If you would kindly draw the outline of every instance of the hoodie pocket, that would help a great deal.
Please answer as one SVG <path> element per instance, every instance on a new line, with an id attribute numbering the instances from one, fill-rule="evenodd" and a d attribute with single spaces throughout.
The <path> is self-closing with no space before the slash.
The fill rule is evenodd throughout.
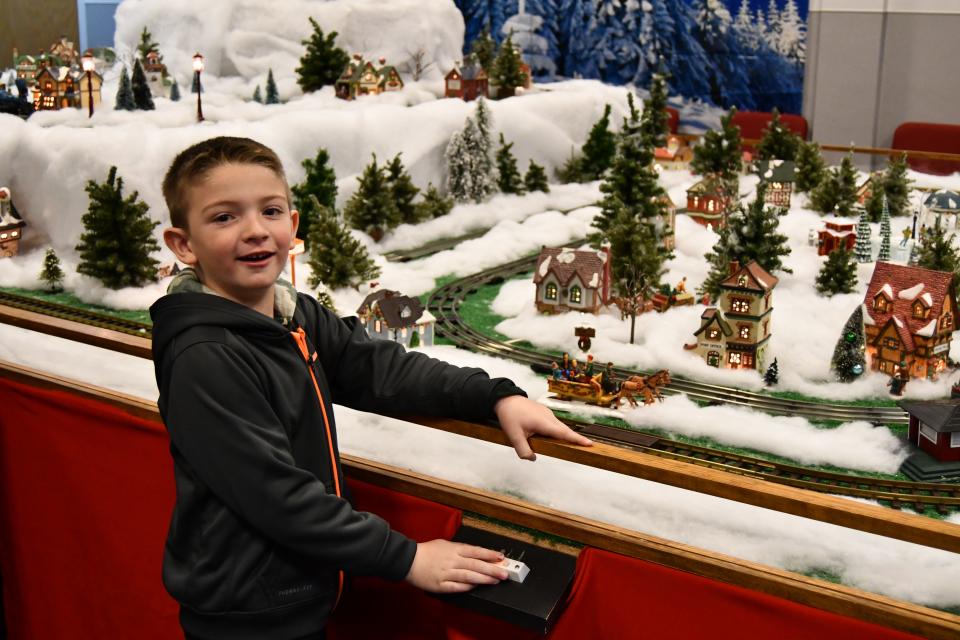
<path id="1" fill-rule="evenodd" d="M 274 550 L 259 577 L 258 581 L 270 607 L 273 608 L 323 597 L 332 600 L 336 597 L 337 579 L 336 571 L 325 571 L 312 568 L 311 563 L 301 558 L 292 557 L 278 550 Z"/>

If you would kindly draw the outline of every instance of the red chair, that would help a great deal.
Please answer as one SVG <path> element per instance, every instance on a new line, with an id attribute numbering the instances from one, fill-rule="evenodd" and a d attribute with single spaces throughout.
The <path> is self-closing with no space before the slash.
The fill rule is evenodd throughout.
<path id="1" fill-rule="evenodd" d="M 910 151 L 929 151 L 960 154 L 960 125 L 943 124 L 919 122 L 906 122 L 898 126 L 894 133 L 892 148 Z M 931 159 L 919 157 L 908 157 L 908 164 L 914 170 L 937 175 L 948 175 L 960 170 L 960 160 Z"/>
<path id="2" fill-rule="evenodd" d="M 670 134 L 676 134 L 678 130 L 679 120 L 679 112 L 677 109 L 670 107 L 666 107 L 666 111 L 668 112 L 669 116 L 668 122 Z"/>
<path id="3" fill-rule="evenodd" d="M 738 111 L 733 117 L 732 123 L 740 128 L 742 138 L 758 140 L 762 138 L 766 127 L 772 119 L 772 113 L 768 112 Z M 780 114 L 780 121 L 804 140 L 807 139 L 809 127 L 805 118 L 799 115 L 789 114 Z M 749 145 L 743 145 L 743 150 L 752 151 L 753 147 Z"/>

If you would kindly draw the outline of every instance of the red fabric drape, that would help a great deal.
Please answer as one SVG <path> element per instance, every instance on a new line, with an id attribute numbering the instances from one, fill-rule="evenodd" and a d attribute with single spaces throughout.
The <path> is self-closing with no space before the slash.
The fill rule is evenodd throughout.
<path id="1" fill-rule="evenodd" d="M 174 497 L 167 438 L 161 425 L 133 417 L 108 405 L 64 393 L 45 391 L 0 378 L 0 554 L 6 622 L 11 640 L 100 640 L 104 639 L 175 640 L 183 637 L 177 621 L 177 606 L 162 588 L 160 569 L 167 524 Z M 751 637 L 902 640 L 911 636 L 651 563 L 587 548 L 581 553 L 568 608 L 550 634 L 551 640 L 677 638 L 738 638 Z M 385 638 L 401 640 L 528 640 L 539 636 L 441 602 L 404 584 L 368 578 L 352 579 L 330 626 L 330 640 Z M 381 514 L 396 528 L 419 541 L 452 535 L 460 524 L 460 511 L 351 480 L 350 487 L 358 508 Z"/>
<path id="2" fill-rule="evenodd" d="M 732 124 L 740 127 L 742 139 L 761 139 L 768 124 L 772 119 L 772 113 L 766 112 L 739 111 L 733 116 Z M 781 114 L 780 119 L 783 125 L 806 141 L 808 132 L 808 124 L 805 118 L 799 115 L 789 114 Z M 752 146 L 744 145 L 744 150 L 753 150 Z"/>
<path id="3" fill-rule="evenodd" d="M 892 147 L 896 149 L 920 151 L 928 151 L 960 154 L 960 125 L 917 122 L 906 122 L 898 126 L 894 133 Z M 920 158 L 910 157 L 908 161 L 909 166 L 916 171 L 940 175 L 948 175 L 954 172 L 960 171 L 960 161 Z"/>

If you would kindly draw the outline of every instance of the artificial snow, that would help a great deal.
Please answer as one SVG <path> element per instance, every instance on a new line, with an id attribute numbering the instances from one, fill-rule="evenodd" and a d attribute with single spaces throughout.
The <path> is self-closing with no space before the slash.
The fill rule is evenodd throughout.
<path id="1" fill-rule="evenodd" d="M 900 299 L 908 300 L 912 300 L 917 297 L 924 287 L 924 283 L 920 282 L 912 287 L 900 291 L 898 295 Z"/>
<path id="2" fill-rule="evenodd" d="M 932 337 L 936 331 L 937 321 L 936 319 L 932 320 L 917 332 L 917 335 L 925 337 Z"/>

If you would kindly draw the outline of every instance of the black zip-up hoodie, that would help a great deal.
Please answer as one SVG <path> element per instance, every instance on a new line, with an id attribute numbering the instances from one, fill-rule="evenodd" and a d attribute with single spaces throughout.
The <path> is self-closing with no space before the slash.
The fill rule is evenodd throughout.
<path id="1" fill-rule="evenodd" d="M 409 571 L 417 546 L 377 516 L 354 510 L 343 496 L 332 402 L 366 411 L 441 415 L 476 420 L 491 418 L 497 399 L 524 393 L 506 378 L 491 380 L 482 370 L 458 367 L 405 350 L 396 343 L 370 339 L 355 317 L 341 320 L 310 297 L 299 293 L 293 317 L 285 323 L 211 293 L 187 292 L 166 295 L 152 306 L 154 367 L 160 392 L 159 410 L 170 435 L 177 494 L 163 561 L 163 580 L 168 591 L 181 605 L 180 623 L 189 635 L 209 639 L 288 639 L 322 630 L 342 590 L 342 571 L 401 580 Z"/>

